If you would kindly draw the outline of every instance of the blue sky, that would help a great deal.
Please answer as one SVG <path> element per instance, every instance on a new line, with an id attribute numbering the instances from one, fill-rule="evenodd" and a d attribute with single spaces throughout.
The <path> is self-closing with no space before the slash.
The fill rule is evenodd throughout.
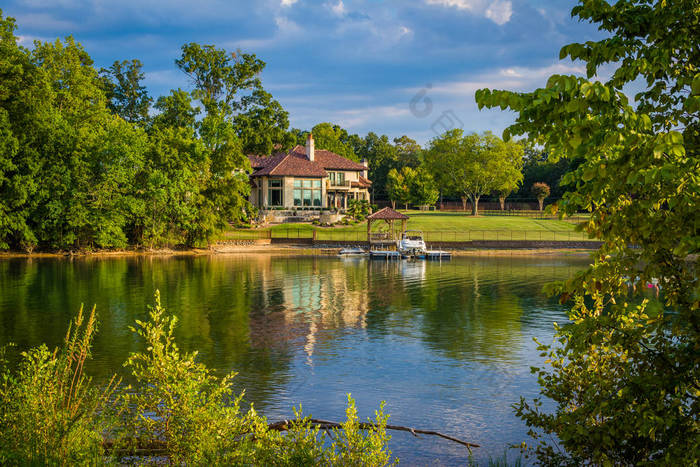
<path id="1" fill-rule="evenodd" d="M 569 14 L 575 0 L 268 0 L 246 1 L 222 0 L 54 0 L 11 0 L 3 2 L 3 15 L 16 17 L 22 45 L 31 46 L 33 40 L 51 40 L 71 34 L 87 49 L 98 67 L 110 65 L 114 60 L 138 58 L 144 63 L 147 87 L 155 97 L 176 87 L 188 88 L 187 78 L 173 66 L 182 44 L 192 41 L 255 54 L 268 64 L 262 76 L 264 86 L 289 111 L 291 126 L 307 130 L 318 122 L 331 121 L 363 136 L 369 131 L 394 137 L 406 134 L 424 144 L 445 126 L 461 126 L 467 131 L 493 131 L 498 134 L 512 121 L 512 114 L 495 110 L 477 111 L 473 92 L 480 87 L 521 90 L 542 86 L 552 73 L 583 74 L 582 65 L 558 60 L 559 48 L 568 43 L 597 39 L 601 35 L 592 25 L 572 20 Z"/>

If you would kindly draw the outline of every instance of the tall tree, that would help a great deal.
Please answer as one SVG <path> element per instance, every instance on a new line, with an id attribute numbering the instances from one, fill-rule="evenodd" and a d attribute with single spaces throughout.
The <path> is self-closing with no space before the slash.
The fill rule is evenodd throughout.
<path id="1" fill-rule="evenodd" d="M 101 69 L 100 74 L 105 84 L 108 100 L 108 106 L 118 115 L 130 123 L 148 123 L 150 106 L 153 101 L 142 82 L 145 76 L 142 70 L 142 64 L 139 60 L 135 59 L 130 61 L 116 61 L 107 69 Z"/>
<path id="2" fill-rule="evenodd" d="M 398 156 L 398 161 L 399 166 L 408 166 L 414 168 L 416 168 L 422 163 L 423 151 L 420 145 L 414 140 L 405 135 L 398 138 L 394 138 L 393 140 Z"/>
<path id="3" fill-rule="evenodd" d="M 126 245 L 125 224 L 135 197 L 131 185 L 134 169 L 140 167 L 144 134 L 111 114 L 106 106 L 106 98 L 101 82 L 89 56 L 80 45 L 69 36 L 64 42 L 36 43 L 30 57 L 37 68 L 41 83 L 47 91 L 43 98 L 48 106 L 47 113 L 43 118 L 50 118 L 52 123 L 41 129 L 45 134 L 43 144 L 35 149 L 42 153 L 41 188 L 36 194 L 39 203 L 31 214 L 34 224 L 34 231 L 40 242 L 55 248 L 122 247 Z"/>
<path id="4" fill-rule="evenodd" d="M 415 174 L 412 168 L 405 168 L 400 171 L 396 169 L 392 169 L 388 172 L 386 191 L 392 203 L 392 208 L 396 208 L 396 203 L 403 204 L 406 209 L 411 201 L 410 185 Z"/>
<path id="5" fill-rule="evenodd" d="M 523 156 L 524 150 L 523 145 L 518 142 L 512 141 L 503 142 L 503 150 L 505 153 L 505 157 L 496 174 L 497 176 L 496 187 L 494 191 L 498 198 L 501 210 L 505 210 L 505 199 L 514 191 L 518 188 L 523 179 Z M 497 140 L 495 144 L 500 144 Z"/>
<path id="6" fill-rule="evenodd" d="M 517 171 L 517 149 L 499 138 L 489 133 L 483 135 L 471 134 L 464 136 L 462 129 L 453 129 L 432 140 L 426 156 L 426 166 L 436 179 L 443 193 L 456 195 L 460 197 L 466 211 L 466 201 L 471 200 L 472 215 L 478 215 L 478 204 L 482 195 L 492 192 L 502 186 L 504 180 L 515 175 Z"/>
<path id="7" fill-rule="evenodd" d="M 244 154 L 251 154 L 268 155 L 274 152 L 287 150 L 293 147 L 295 140 L 294 136 L 288 131 L 289 125 L 288 114 L 277 101 L 272 98 L 271 94 L 261 89 L 255 89 L 252 94 L 242 98 L 238 107 L 241 112 L 236 115 L 233 120 L 234 127 L 238 136 L 241 141 Z"/>
<path id="8" fill-rule="evenodd" d="M 359 158 L 355 152 L 355 144 L 356 140 L 344 129 L 338 125 L 326 122 L 314 126 L 311 131 L 315 141 L 315 147 L 318 149 L 326 149 L 347 158 L 359 162 Z"/>
<path id="9" fill-rule="evenodd" d="M 393 168 L 399 168 L 398 159 L 398 154 L 395 147 L 391 143 L 386 135 L 379 136 L 373 132 L 369 132 L 363 140 L 363 143 L 357 152 L 361 157 L 367 159 L 369 167 L 368 177 L 372 182 L 372 199 L 383 198 L 387 197 L 386 189 L 389 171 Z"/>
<path id="10" fill-rule="evenodd" d="M 537 370 L 543 396 L 554 400 L 553 412 L 543 410 L 539 402 L 521 401 L 516 412 L 531 426 L 540 463 L 564 464 L 658 464 L 693 465 L 700 451 L 700 352 L 700 285 L 697 279 L 697 256 L 700 251 L 700 12 L 696 0 L 619 0 L 612 5 L 603 1 L 581 1 L 571 10 L 574 17 L 595 23 L 608 36 L 601 40 L 566 45 L 559 57 L 585 61 L 588 78 L 553 75 L 544 88 L 527 93 L 481 90 L 475 95 L 480 106 L 511 108 L 518 118 L 503 136 L 527 134 L 532 141 L 543 146 L 551 157 L 582 157 L 583 163 L 563 179 L 573 191 L 565 193 L 559 208 L 566 214 L 589 209 L 591 219 L 582 226 L 591 236 L 604 241 L 591 269 L 554 289 L 563 301 L 572 300 L 571 324 L 557 329 L 557 347 L 539 346 L 548 355 L 551 368 Z M 654 307 L 642 289 L 659 283 L 662 303 Z M 622 88 L 632 82 L 643 87 L 632 104 Z M 612 77 L 603 83 L 592 79 L 603 66 L 613 69 Z M 552 434 L 559 440 L 556 447 L 547 442 Z"/>
<path id="11" fill-rule="evenodd" d="M 45 98 L 45 89 L 39 85 L 39 73 L 31 61 L 28 51 L 18 45 L 18 39 L 14 34 L 16 27 L 14 19 L 9 17 L 3 17 L 0 9 L 0 103 L 0 249 L 9 248 L 20 248 L 31 251 L 39 242 L 34 229 L 31 215 L 40 201 L 37 195 L 40 189 L 41 152 L 40 148 L 45 132 L 40 122 L 48 120 L 40 117 L 48 112 L 48 104 Z"/>
<path id="12" fill-rule="evenodd" d="M 222 228 L 229 222 L 243 220 L 251 209 L 247 199 L 250 189 L 246 174 L 250 169 L 248 158 L 244 155 L 232 121 L 235 110 L 242 107 L 242 93 L 254 93 L 262 88 L 258 75 L 266 65 L 254 55 L 227 52 L 214 46 L 189 43 L 182 46 L 182 55 L 176 62 L 177 66 L 191 78 L 194 88 L 191 94 L 203 104 L 205 116 L 196 123 L 197 132 L 206 150 L 207 161 L 205 174 L 206 182 L 202 190 L 196 219 L 187 230 L 186 238 L 189 244 L 208 239 L 216 228 Z"/>
<path id="13" fill-rule="evenodd" d="M 195 43 L 183 44 L 181 57 L 175 61 L 176 65 L 190 77 L 194 89 L 192 93 L 194 98 L 201 101 L 207 114 L 219 113 L 225 117 L 230 116 L 240 100 L 238 93 L 242 91 L 260 89 L 261 85 L 259 74 L 265 66 L 264 62 L 256 58 L 255 54 L 230 53 L 223 49 L 219 49 L 212 45 L 202 45 Z"/>
<path id="14" fill-rule="evenodd" d="M 439 195 L 437 185 L 429 171 L 425 167 L 420 167 L 415 170 L 415 174 L 413 177 L 409 177 L 409 190 L 411 202 L 417 206 L 429 206 L 433 205 L 437 202 Z M 414 170 L 409 167 L 405 167 L 407 169 Z"/>

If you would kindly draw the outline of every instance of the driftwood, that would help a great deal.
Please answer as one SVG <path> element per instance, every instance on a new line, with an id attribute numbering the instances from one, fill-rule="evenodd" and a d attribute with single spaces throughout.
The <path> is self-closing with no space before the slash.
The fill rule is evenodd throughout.
<path id="1" fill-rule="evenodd" d="M 388 430 L 402 431 L 409 432 L 417 438 L 419 434 L 437 436 L 442 438 L 462 445 L 466 447 L 471 451 L 471 447 L 480 447 L 480 445 L 472 443 L 432 430 L 422 430 L 409 427 L 394 425 L 387 425 L 384 427 Z M 340 423 L 324 420 L 311 418 L 306 420 L 321 429 L 326 430 L 343 427 Z M 284 420 L 269 424 L 268 429 L 279 431 L 287 431 L 289 423 L 294 423 L 294 420 Z M 357 424 L 362 429 L 366 430 L 375 428 L 377 426 L 371 423 L 361 422 Z"/>
<path id="2" fill-rule="evenodd" d="M 106 440 L 103 443 L 103 449 L 114 454 L 140 457 L 143 456 L 151 456 L 166 455 L 168 450 L 166 441 L 161 440 L 133 440 L 125 446 L 116 446 L 112 441 Z M 416 437 L 420 434 L 440 437 L 464 446 L 471 452 L 471 448 L 481 446 L 432 430 L 423 430 L 409 427 L 394 425 L 386 425 L 385 428 L 389 430 L 409 432 Z M 304 420 L 317 427 L 323 430 L 329 430 L 337 428 L 342 428 L 342 424 L 335 422 L 325 420 L 309 418 Z M 276 431 L 287 431 L 292 423 L 296 423 L 298 420 L 283 420 L 268 424 L 268 429 Z M 358 425 L 360 429 L 369 430 L 376 428 L 374 423 L 360 422 Z"/>

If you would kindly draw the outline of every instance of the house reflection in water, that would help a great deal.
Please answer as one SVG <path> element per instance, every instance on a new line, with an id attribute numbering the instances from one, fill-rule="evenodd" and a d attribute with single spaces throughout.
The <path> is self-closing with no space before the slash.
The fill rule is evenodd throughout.
<path id="1" fill-rule="evenodd" d="M 252 312 L 250 324 L 250 340 L 252 345 L 258 347 L 277 346 L 303 340 L 303 347 L 311 364 L 311 358 L 318 345 L 323 346 L 325 331 L 347 328 L 365 329 L 368 309 L 368 272 L 366 267 L 349 267 L 340 260 L 325 258 L 300 261 L 296 258 L 276 259 L 267 256 L 259 259 L 267 263 L 261 268 L 259 290 L 263 312 Z"/>

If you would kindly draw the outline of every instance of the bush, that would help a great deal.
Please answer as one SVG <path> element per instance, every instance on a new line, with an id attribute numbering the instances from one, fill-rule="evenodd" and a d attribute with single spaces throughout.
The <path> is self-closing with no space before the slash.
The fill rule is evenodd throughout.
<path id="1" fill-rule="evenodd" d="M 277 466 L 322 465 L 383 466 L 390 461 L 383 403 L 374 420 L 362 425 L 358 421 L 354 402 L 348 394 L 347 420 L 332 432 L 333 443 L 329 446 L 324 433 L 298 410 L 294 420 L 271 425 L 250 406 L 243 409 L 243 393 L 234 395 L 232 385 L 233 373 L 219 379 L 204 365 L 196 361 L 197 353 L 181 353 L 173 339 L 176 317 L 167 316 L 156 291 L 154 307 L 150 309 L 148 321 L 136 321 L 137 326 L 131 329 L 145 340 L 145 350 L 131 354 L 124 366 L 130 370 L 135 384 L 123 387 L 113 378 L 104 389 L 94 385 L 82 372 L 84 363 L 90 356 L 90 346 L 97 326 L 94 307 L 86 322 L 81 310 L 68 332 L 62 349 L 51 352 L 44 345 L 22 353 L 17 370 L 11 372 L 4 357 L 4 349 L 0 356 L 0 464 L 100 464 L 109 460 L 105 454 L 112 454 L 116 463 L 171 463 L 181 465 L 254 465 Z"/>
<path id="2" fill-rule="evenodd" d="M 15 371 L 11 371 L 4 357 L 4 348 L 0 360 L 0 465 L 46 464 L 55 465 L 97 463 L 103 455 L 102 441 L 104 433 L 109 433 L 115 421 L 111 397 L 118 382 L 113 378 L 105 388 L 99 388 L 83 373 L 84 363 L 90 357 L 91 346 L 96 328 L 95 308 L 85 320 L 82 307 L 69 328 L 62 347 L 51 351 L 44 345 L 21 353 L 19 363 Z"/>

